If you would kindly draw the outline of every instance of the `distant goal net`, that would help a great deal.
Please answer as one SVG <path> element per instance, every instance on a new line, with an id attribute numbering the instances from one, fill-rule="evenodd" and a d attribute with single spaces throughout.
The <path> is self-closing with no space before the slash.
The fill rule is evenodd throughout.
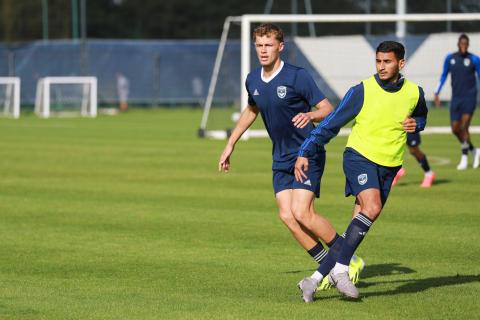
<path id="1" fill-rule="evenodd" d="M 40 79 L 37 84 L 35 104 L 35 112 L 39 117 L 48 118 L 52 116 L 67 117 L 73 116 L 96 117 L 97 113 L 97 77 L 46 77 Z"/>
<path id="2" fill-rule="evenodd" d="M 421 23 L 456 21 L 480 21 L 480 13 L 456 14 L 364 14 L 340 15 L 332 14 L 310 15 L 247 15 L 236 17 L 228 17 L 225 22 L 217 53 L 198 133 L 200 137 L 223 139 L 227 138 L 240 114 L 247 105 L 248 96 L 244 86 L 245 80 L 249 72 L 258 65 L 254 48 L 252 44 L 251 34 L 254 26 L 266 22 L 282 24 L 301 23 L 338 24 L 361 23 L 395 23 L 397 27 L 396 34 L 366 36 L 362 34 L 335 36 L 307 37 L 295 37 L 287 38 L 282 58 L 287 62 L 303 67 L 310 73 L 322 91 L 333 103 L 337 103 L 351 86 L 355 85 L 375 73 L 375 47 L 383 40 L 396 40 L 405 43 L 407 54 L 407 66 L 402 72 L 407 77 L 423 87 L 427 100 L 433 100 L 433 93 L 441 74 L 444 59 L 448 53 L 456 50 L 457 33 L 438 33 L 426 35 L 405 35 L 405 22 Z M 244 133 L 243 138 L 260 137 L 268 137 L 261 121 L 257 120 L 251 128 Z M 469 33 L 471 52 L 480 52 L 480 30 Z M 240 27 L 240 39 L 229 39 L 230 28 L 235 25 Z M 442 99 L 450 100 L 449 79 L 442 93 Z"/>
<path id="3" fill-rule="evenodd" d="M 2 116 L 12 118 L 20 118 L 20 78 L 16 77 L 0 77 L 0 105 L 3 109 Z"/>

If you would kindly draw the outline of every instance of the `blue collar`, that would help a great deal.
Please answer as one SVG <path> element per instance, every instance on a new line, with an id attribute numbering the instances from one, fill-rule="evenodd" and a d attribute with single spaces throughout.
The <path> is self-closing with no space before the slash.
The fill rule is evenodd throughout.
<path id="1" fill-rule="evenodd" d="M 394 83 L 389 83 L 391 82 L 381 80 L 378 75 L 379 74 L 375 74 L 374 77 L 377 82 L 382 88 L 383 89 L 388 92 L 395 92 L 399 91 L 402 87 L 404 83 L 404 79 L 403 75 L 400 74 L 399 80 Z"/>

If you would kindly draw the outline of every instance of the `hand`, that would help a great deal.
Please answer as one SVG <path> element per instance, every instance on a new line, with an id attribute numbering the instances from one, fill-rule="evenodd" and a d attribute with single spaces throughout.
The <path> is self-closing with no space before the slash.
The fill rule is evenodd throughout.
<path id="1" fill-rule="evenodd" d="M 308 166 L 309 166 L 308 162 L 308 158 L 302 157 L 299 156 L 296 161 L 294 171 L 296 181 L 303 182 L 303 179 L 307 179 L 308 178 L 306 174 L 304 173 L 308 171 Z"/>
<path id="2" fill-rule="evenodd" d="M 438 94 L 435 94 L 434 97 L 434 103 L 435 107 L 440 107 L 440 99 Z"/>
<path id="3" fill-rule="evenodd" d="M 407 133 L 414 133 L 416 130 L 416 120 L 409 115 L 406 119 L 402 122 L 403 128 Z"/>
<path id="4" fill-rule="evenodd" d="M 232 153 L 234 149 L 232 145 L 228 144 L 227 144 L 224 149 L 220 157 L 218 165 L 218 169 L 221 173 L 222 171 L 226 173 L 229 171 L 230 167 L 230 156 Z"/>
<path id="5" fill-rule="evenodd" d="M 312 119 L 309 113 L 298 113 L 297 115 L 292 118 L 293 125 L 297 128 L 304 128 L 308 123 L 312 121 Z"/>

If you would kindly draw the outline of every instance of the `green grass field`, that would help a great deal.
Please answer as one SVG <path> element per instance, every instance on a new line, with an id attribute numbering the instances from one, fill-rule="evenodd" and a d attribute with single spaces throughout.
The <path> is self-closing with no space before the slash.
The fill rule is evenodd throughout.
<path id="1" fill-rule="evenodd" d="M 335 290 L 317 293 L 317 302 L 307 305 L 301 301 L 296 283 L 317 267 L 296 243 L 277 217 L 271 185 L 270 142 L 266 139 L 253 139 L 239 144 L 232 160 L 232 171 L 228 174 L 217 173 L 217 161 L 225 141 L 200 140 L 195 136 L 202 110 L 173 109 L 134 110 L 114 117 L 102 116 L 96 119 L 41 119 L 28 115 L 18 120 L 0 119 L 0 319 L 357 319 L 474 319 L 479 317 L 480 271 L 480 170 L 457 171 L 455 167 L 459 158 L 459 145 L 451 135 L 424 135 L 422 144 L 438 177 L 438 183 L 428 190 L 418 188 L 423 173 L 412 157 L 406 155 L 407 174 L 394 189 L 384 211 L 357 252 L 368 262 L 359 286 L 364 298 L 359 302 L 342 301 Z M 347 138 L 338 136 L 328 147 L 327 164 L 317 208 L 342 232 L 348 224 L 353 198 L 343 198 L 344 181 L 340 158 Z M 431 125 L 448 125 L 447 110 L 431 110 Z M 480 146 L 478 134 L 473 140 Z"/>

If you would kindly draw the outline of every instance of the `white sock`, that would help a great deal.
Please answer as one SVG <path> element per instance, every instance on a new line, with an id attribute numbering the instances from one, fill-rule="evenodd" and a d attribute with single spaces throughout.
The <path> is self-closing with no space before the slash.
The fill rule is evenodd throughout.
<path id="1" fill-rule="evenodd" d="M 324 276 L 322 274 L 317 271 L 316 271 L 312 274 L 311 278 L 317 282 L 318 283 L 322 280 Z"/>
<path id="2" fill-rule="evenodd" d="M 341 264 L 337 262 L 331 272 L 334 274 L 336 274 L 346 272 L 348 273 L 349 269 L 349 266 L 347 265 Z"/>
<path id="3" fill-rule="evenodd" d="M 425 172 L 425 176 L 430 176 L 434 173 L 433 172 L 432 170 L 427 171 L 429 172 Z"/>

